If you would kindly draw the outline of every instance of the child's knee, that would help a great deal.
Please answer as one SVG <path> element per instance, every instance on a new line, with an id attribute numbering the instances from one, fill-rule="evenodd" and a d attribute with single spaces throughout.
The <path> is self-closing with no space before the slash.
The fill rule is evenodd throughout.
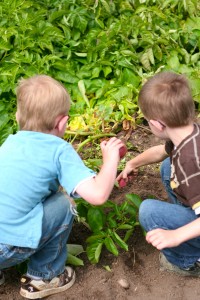
<path id="1" fill-rule="evenodd" d="M 156 206 L 156 200 L 151 199 L 147 199 L 142 202 L 139 209 L 139 221 L 142 227 L 147 231 L 149 231 L 151 226 L 152 215 L 155 213 L 156 209 L 155 204 Z"/>

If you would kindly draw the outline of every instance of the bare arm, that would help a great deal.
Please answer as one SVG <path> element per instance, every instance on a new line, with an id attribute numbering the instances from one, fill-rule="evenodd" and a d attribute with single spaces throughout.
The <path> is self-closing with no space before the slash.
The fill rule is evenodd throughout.
<path id="1" fill-rule="evenodd" d="M 83 198 L 88 202 L 94 205 L 100 205 L 104 203 L 108 198 L 113 188 L 116 179 L 117 169 L 120 157 L 119 156 L 119 149 L 124 145 L 121 140 L 116 138 L 112 138 L 107 142 L 105 141 L 101 143 L 101 147 L 103 158 L 103 164 L 99 174 L 95 177 L 85 181 L 77 187 L 76 192 Z"/>
<path id="2" fill-rule="evenodd" d="M 165 248 L 174 247 L 175 247 L 181 244 L 186 241 L 200 236 L 200 218 L 199 218 L 181 227 L 174 230 L 155 229 L 151 231 L 148 232 L 146 238 L 147 242 L 150 243 L 159 250 L 161 250 Z"/>
<path id="3" fill-rule="evenodd" d="M 157 145 L 159 146 L 155 146 L 148 149 L 131 160 L 127 162 L 127 163 L 124 170 L 121 172 L 117 178 L 117 180 L 120 180 L 122 178 L 127 179 L 129 174 L 131 173 L 134 175 L 132 176 L 137 175 L 139 167 L 146 165 L 160 162 L 166 158 L 168 156 L 166 152 L 165 151 L 165 145 Z"/>

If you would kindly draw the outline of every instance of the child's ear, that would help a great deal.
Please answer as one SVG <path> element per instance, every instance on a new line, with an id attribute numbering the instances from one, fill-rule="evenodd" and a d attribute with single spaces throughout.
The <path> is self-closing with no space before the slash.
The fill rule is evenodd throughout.
<path id="1" fill-rule="evenodd" d="M 59 132 L 61 132 L 65 129 L 67 121 L 69 117 L 70 116 L 65 116 L 61 118 L 56 125 L 56 127 Z"/>
<path id="2" fill-rule="evenodd" d="M 17 110 L 15 115 L 17 123 L 18 123 L 19 118 L 19 114 Z"/>
<path id="3" fill-rule="evenodd" d="M 165 127 L 166 126 L 159 121 L 155 120 L 151 120 L 148 122 L 154 126 L 154 127 L 160 131 L 164 131 L 163 130 Z"/>

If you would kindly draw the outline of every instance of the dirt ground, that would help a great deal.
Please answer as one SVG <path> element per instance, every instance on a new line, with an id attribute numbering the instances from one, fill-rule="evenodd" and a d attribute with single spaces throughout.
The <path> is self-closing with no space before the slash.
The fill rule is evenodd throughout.
<path id="1" fill-rule="evenodd" d="M 48 300 L 110 300 L 162 300 L 195 300 L 200 299 L 200 290 L 198 284 L 200 279 L 185 277 L 165 272 L 159 270 L 159 251 L 146 242 L 141 229 L 138 227 L 129 241 L 129 252 L 121 250 L 119 256 L 115 257 L 111 254 L 104 250 L 98 265 L 90 265 L 85 254 L 81 256 L 85 264 L 83 267 L 76 267 L 76 282 L 68 291 L 48 297 Z M 137 179 L 131 182 L 123 189 L 114 188 L 110 198 L 120 204 L 127 193 L 134 193 L 140 195 L 143 200 L 149 195 L 153 195 L 158 199 L 166 200 L 166 194 L 161 184 L 159 172 L 159 165 L 155 166 L 149 166 L 141 169 Z M 5 272 L 6 281 L 4 285 L 0 287 L 0 300 L 16 300 L 23 299 L 19 294 L 20 282 L 20 274 L 13 268 Z M 140 127 L 133 132 L 129 141 L 133 146 L 132 155 L 136 155 L 140 152 L 152 145 L 158 144 L 161 142 L 150 133 L 147 128 Z M 73 228 L 70 239 L 71 242 L 84 245 L 84 242 L 88 233 L 86 228 L 81 224 L 76 223 Z M 121 279 L 125 280 L 129 283 L 129 288 L 124 288 L 117 282 Z M 110 266 L 111 272 L 105 270 L 104 266 Z M 125 134 L 121 133 L 122 137 Z"/>

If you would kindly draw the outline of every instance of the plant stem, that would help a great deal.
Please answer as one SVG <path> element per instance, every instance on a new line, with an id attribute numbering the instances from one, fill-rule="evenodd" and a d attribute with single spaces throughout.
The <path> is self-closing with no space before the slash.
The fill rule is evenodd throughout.
<path id="1" fill-rule="evenodd" d="M 76 151 L 79 152 L 83 147 L 85 145 L 93 140 L 105 137 L 111 137 L 116 136 L 115 134 L 111 133 L 103 133 L 105 134 L 101 133 L 103 134 L 99 134 L 92 136 L 89 137 L 81 143 L 79 145 Z"/>

